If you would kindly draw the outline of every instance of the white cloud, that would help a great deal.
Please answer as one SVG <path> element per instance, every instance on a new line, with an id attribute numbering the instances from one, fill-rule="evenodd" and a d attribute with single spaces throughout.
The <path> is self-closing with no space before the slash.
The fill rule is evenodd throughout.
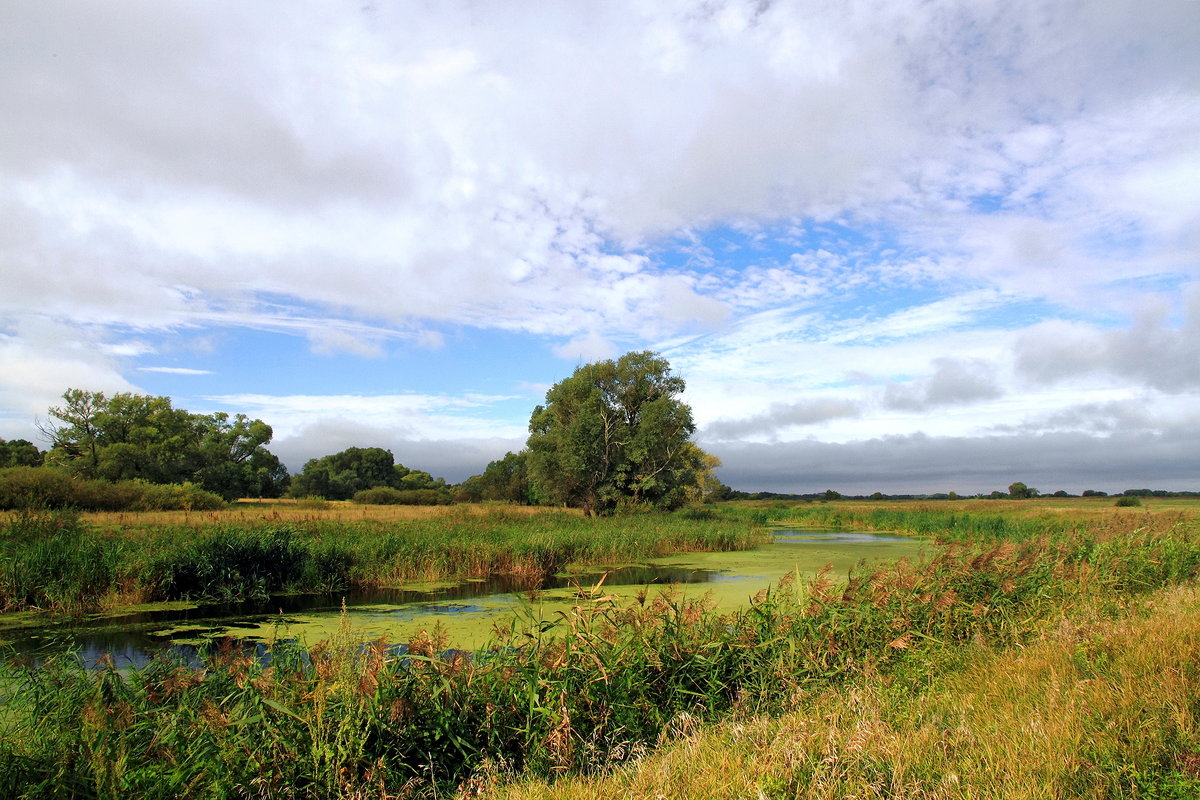
<path id="1" fill-rule="evenodd" d="M 951 358 L 938 358 L 933 360 L 934 374 L 923 380 L 907 384 L 889 383 L 884 389 L 883 402 L 885 407 L 896 410 L 921 411 L 941 406 L 967 404 L 996 399 L 1004 394 L 996 379 L 994 366 L 983 359 L 962 360 Z"/>
<path id="2" fill-rule="evenodd" d="M 303 431 L 313 427 L 346 426 L 389 431 L 389 436 L 415 440 L 434 440 L 508 438 L 523 435 L 525 426 L 498 419 L 489 409 L 499 403 L 515 399 L 508 395 L 478 395 L 451 396 L 410 393 L 387 395 L 299 395 L 277 396 L 258 394 L 227 395 L 207 397 L 206 401 L 218 408 L 258 416 L 273 426 L 277 438 L 300 437 Z"/>
<path id="3" fill-rule="evenodd" d="M 214 373 L 209 370 L 190 368 L 158 366 L 150 366 L 148 367 L 138 367 L 137 371 L 179 375 L 210 375 Z"/>
<path id="4" fill-rule="evenodd" d="M 0 133 L 0 421 L 17 420 L 53 401 L 67 385 L 125 391 L 140 357 L 172 349 L 167 333 L 269 332 L 307 338 L 316 353 L 383 358 L 415 348 L 436 348 L 452 372 L 461 330 L 523 335 L 562 359 L 587 361 L 659 342 L 684 375 L 700 424 L 756 436 L 820 435 L 849 444 L 896 432 L 968 439 L 988 424 L 1014 425 L 1077 405 L 1067 395 L 1084 390 L 1120 403 L 1134 391 L 1194 398 L 1197 330 L 1177 286 L 1197 279 L 1200 94 L 1199 3 L 1169 1 L 1150 12 L 1132 0 L 1055 4 L 1026 0 L 987 0 L 967 5 L 852 0 L 842 4 L 680 0 L 546 7 L 515 3 L 269 3 L 216 9 L 204 4 L 133 3 L 101 8 L 50 0 L 0 9 L 0 105 L 13 110 Z M 311 401 L 259 398 L 261 414 L 285 431 L 334 430 L 346 419 L 418 441 L 520 439 L 520 426 L 427 394 L 368 400 L 340 387 Z M 262 385 L 230 386 L 228 398 L 252 404 Z M 815 419 L 839 401 L 859 413 Z"/>
<path id="5" fill-rule="evenodd" d="M 582 363 L 613 358 L 618 354 L 617 347 L 610 341 L 593 331 L 583 336 L 571 340 L 553 348 L 554 354 L 560 358 L 569 359 L 574 358 Z"/>

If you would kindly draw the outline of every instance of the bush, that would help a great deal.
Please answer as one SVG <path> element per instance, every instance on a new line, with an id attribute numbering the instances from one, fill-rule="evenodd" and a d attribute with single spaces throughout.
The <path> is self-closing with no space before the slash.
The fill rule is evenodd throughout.
<path id="1" fill-rule="evenodd" d="M 385 505 L 445 505 L 451 502 L 448 494 L 432 489 L 402 490 L 381 486 L 355 492 L 353 496 L 353 502 L 362 504 Z"/>
<path id="2" fill-rule="evenodd" d="M 0 509 L 41 508 L 59 509 L 72 505 L 75 491 L 75 482 L 69 474 L 56 468 L 46 467 L 13 467 L 0 470 Z"/>
<path id="3" fill-rule="evenodd" d="M 1118 498 L 1114 504 L 1117 507 L 1138 507 L 1142 506 L 1141 500 L 1136 496 L 1123 496 Z"/>
<path id="4" fill-rule="evenodd" d="M 194 510 L 199 511 L 225 508 L 228 504 L 221 496 L 204 490 L 197 485 L 190 483 L 182 484 L 142 484 L 143 493 L 132 510 L 146 511 L 155 510 Z"/>
<path id="5" fill-rule="evenodd" d="M 155 484 L 133 480 L 114 482 L 102 480 L 80 480 L 59 469 L 51 467 L 14 467 L 0 470 L 0 510 L 27 508 L 57 509 L 70 508 L 89 511 L 208 510 L 223 508 L 227 505 L 221 496 L 205 491 L 195 484 Z"/>

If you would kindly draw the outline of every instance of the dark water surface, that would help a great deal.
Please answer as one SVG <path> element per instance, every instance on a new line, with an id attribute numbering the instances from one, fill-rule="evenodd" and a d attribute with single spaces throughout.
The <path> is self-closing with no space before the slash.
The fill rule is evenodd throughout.
<path id="1" fill-rule="evenodd" d="M 487 579 L 423 588 L 378 588 L 319 595 L 282 595 L 253 601 L 183 607 L 179 604 L 75 620 L 49 616 L 27 619 L 18 627 L 0 628 L 0 652 L 6 656 L 22 654 L 36 658 L 72 651 L 87 665 L 108 654 L 117 666 L 141 664 L 166 647 L 194 659 L 198 648 L 223 639 L 264 652 L 269 642 L 298 640 L 313 644 L 336 630 L 345 609 L 352 627 L 366 638 L 382 637 L 401 643 L 418 630 L 442 621 L 456 646 L 481 646 L 497 623 L 511 618 L 514 608 L 537 608 L 541 614 L 578 604 L 580 589 L 602 583 L 604 593 L 623 598 L 661 586 L 710 595 L 719 607 L 744 606 L 750 596 L 789 572 L 811 573 L 828 563 L 841 573 L 862 559 L 911 557 L 918 555 L 922 543 L 911 538 L 867 533 L 815 531 L 777 531 L 773 543 L 753 550 L 724 553 L 687 553 L 639 564 L 544 579 L 497 575 Z"/>

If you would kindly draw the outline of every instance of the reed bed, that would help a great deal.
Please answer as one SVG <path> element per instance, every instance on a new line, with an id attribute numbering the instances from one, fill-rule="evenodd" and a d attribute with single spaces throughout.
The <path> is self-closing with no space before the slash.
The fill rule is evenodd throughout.
<path id="1" fill-rule="evenodd" d="M 331 592 L 358 586 L 396 585 L 410 582 L 485 577 L 496 573 L 548 575 L 576 562 L 600 564 L 649 558 L 677 552 L 748 549 L 769 536 L 753 522 L 727 513 L 700 519 L 685 515 L 650 514 L 588 520 L 572 512 L 544 509 L 535 514 L 516 507 L 494 506 L 483 509 L 459 508 L 434 515 L 376 515 L 364 519 L 326 518 L 287 522 L 267 521 L 142 525 L 114 530 L 87 523 L 79 514 L 65 511 L 19 511 L 0 527 L 0 612 L 36 608 L 77 613 L 135 603 L 181 599 L 235 600 L 284 592 Z"/>
<path id="2" fill-rule="evenodd" d="M 214 653 L 202 670 L 163 658 L 142 670 L 87 672 L 71 661 L 7 669 L 0 677 L 10 711 L 0 739 L 0 795 L 36 797 L 418 797 L 473 796 L 520 776 L 603 775 L 646 756 L 659 744 L 723 719 L 752 720 L 763 714 L 813 713 L 820 697 L 844 702 L 873 691 L 899 705 L 919 691 L 963 694 L 972 682 L 941 688 L 978 653 L 1035 644 L 1082 614 L 1101 620 L 1124 615 L 1150 593 L 1194 579 L 1200 571 L 1200 532 L 1193 521 L 1115 518 L 1049 531 L 1023 526 L 997 528 L 999 540 L 949 546 L 927 561 L 854 571 L 845 582 L 827 574 L 785 582 L 739 613 L 718 615 L 697 601 L 662 593 L 621 608 L 599 588 L 572 612 L 541 620 L 534 606 L 478 653 L 448 652 L 437 630 L 418 637 L 396 652 L 380 642 L 364 648 L 350 630 L 307 653 L 280 646 L 268 663 L 232 650 Z M 884 759 L 851 760 L 851 752 L 868 752 L 872 734 L 846 741 L 835 724 L 820 762 L 782 768 L 757 789 L 766 797 L 804 797 L 817 779 L 845 770 L 848 786 L 893 787 L 863 796 L 908 796 L 896 786 L 925 791 L 951 772 L 899 773 Z M 1108 786 L 1128 787 L 1126 794 L 1046 794 L 1041 796 L 1165 797 L 1136 787 L 1165 787 L 1186 764 L 1191 730 L 1159 714 L 1141 731 L 1126 724 L 1122 733 L 1147 746 L 1133 762 L 1112 761 Z M 997 758 L 976 741 L 993 735 L 981 729 L 957 740 L 966 760 Z M 1099 669 L 1106 646 L 1085 644 L 1080 669 Z M 1103 763 L 1080 743 L 1071 752 L 1080 763 Z M 1036 679 L 1012 691 L 1017 699 L 1031 694 Z M 1053 788 L 1056 774 L 1029 779 Z M 952 711 L 947 710 L 921 723 L 935 726 Z M 909 702 L 904 713 L 915 716 L 924 706 Z"/>

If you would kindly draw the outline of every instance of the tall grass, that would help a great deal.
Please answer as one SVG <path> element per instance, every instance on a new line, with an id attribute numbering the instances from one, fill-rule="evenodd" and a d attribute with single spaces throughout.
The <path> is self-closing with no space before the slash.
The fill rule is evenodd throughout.
<path id="1" fill-rule="evenodd" d="M 73 785 L 94 796 L 193 797 L 229 796 L 366 797 L 435 795 L 472 786 L 487 774 L 599 774 L 638 757 L 675 731 L 728 716 L 787 712 L 815 697 L 868 683 L 916 690 L 936 684 L 948 663 L 967 650 L 1029 643 L 1079 609 L 1119 610 L 1149 592 L 1200 574 L 1200 533 L 1194 523 L 1124 518 L 1044 535 L 947 548 L 929 561 L 855 572 L 845 584 L 826 574 L 778 586 L 742 612 L 718 616 L 699 602 L 665 594 L 620 607 L 602 589 L 572 612 L 541 620 L 533 608 L 479 653 L 448 652 L 437 632 L 418 636 L 399 654 L 379 643 L 363 648 L 349 633 L 306 654 L 282 648 L 268 664 L 234 651 L 214 654 L 202 671 L 163 659 L 140 671 L 87 673 L 70 663 L 3 673 L 0 686 L 21 688 L 7 699 L 13 711 L 0 738 L 0 786 L 31 796 L 50 796 L 50 785 Z M 770 795 L 795 796 L 797 786 L 784 779 Z"/>
<path id="2" fill-rule="evenodd" d="M 118 531 L 96 529 L 71 512 L 21 511 L 0 526 L 0 610 L 35 608 L 82 612 L 107 604 L 198 598 L 230 600 L 287 592 L 335 592 L 355 586 L 391 585 L 415 581 L 476 578 L 498 573 L 550 575 L 573 563 L 601 564 L 654 557 L 681 551 L 746 549 L 768 537 L 752 523 L 726 514 L 702 521 L 662 513 L 591 520 L 556 510 L 531 515 L 496 506 L 485 513 L 455 509 L 441 515 L 382 521 L 371 518 L 356 520 L 339 519 L 289 523 L 167 525 Z"/>
<path id="3" fill-rule="evenodd" d="M 860 676 L 843 687 L 816 692 L 782 715 L 743 718 L 705 729 L 680 719 L 671 745 L 627 770 L 586 779 L 506 781 L 501 771 L 479 776 L 476 796 L 510 800 L 589 800 L 725 798 L 877 798 L 1030 800 L 1092 798 L 1145 798 L 1149 800 L 1190 800 L 1200 793 L 1200 592 L 1194 586 L 1161 591 L 1129 617 L 1064 620 L 1040 640 L 1016 652 L 974 645 L 943 654 L 938 678 L 916 685 L 902 673 Z"/>

